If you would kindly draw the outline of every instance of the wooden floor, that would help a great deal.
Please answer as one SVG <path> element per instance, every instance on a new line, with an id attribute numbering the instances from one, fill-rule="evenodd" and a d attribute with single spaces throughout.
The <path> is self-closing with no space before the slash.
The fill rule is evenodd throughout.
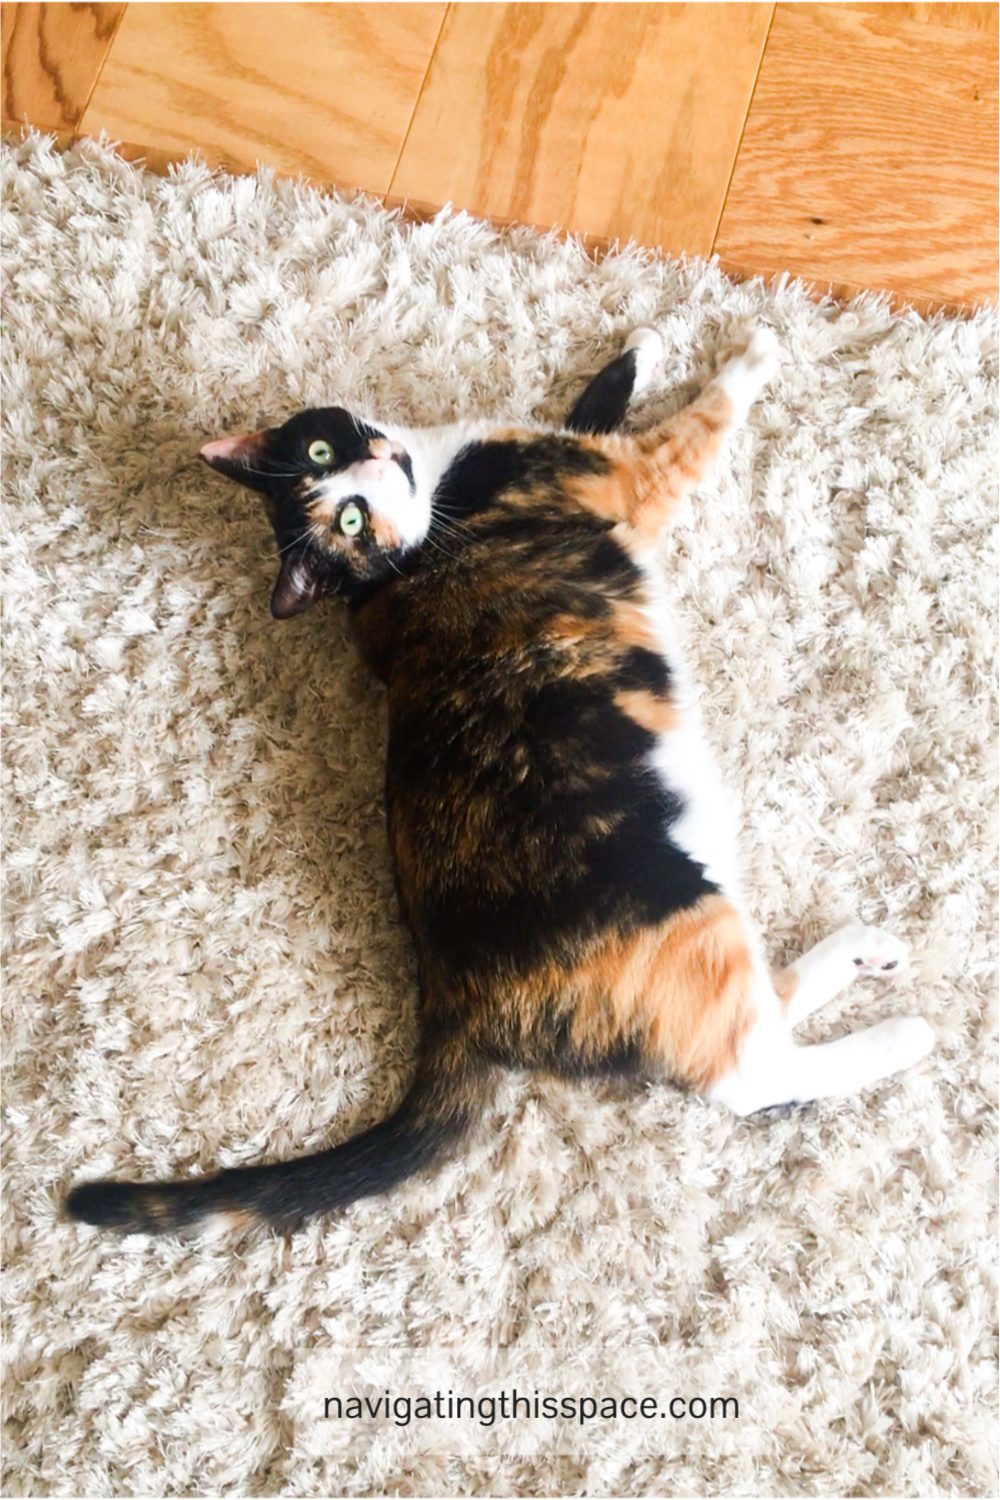
<path id="1" fill-rule="evenodd" d="M 448 202 L 493 219 L 576 231 L 597 247 L 628 237 L 673 252 L 716 254 L 737 275 L 790 271 L 842 293 L 873 287 L 919 307 L 965 308 L 997 297 L 997 4 L 131 4 L 3 4 L 3 121 L 35 124 L 70 138 L 105 131 L 157 167 L 197 149 L 211 162 L 240 172 L 260 162 L 344 188 L 361 188 L 422 213 Z"/>

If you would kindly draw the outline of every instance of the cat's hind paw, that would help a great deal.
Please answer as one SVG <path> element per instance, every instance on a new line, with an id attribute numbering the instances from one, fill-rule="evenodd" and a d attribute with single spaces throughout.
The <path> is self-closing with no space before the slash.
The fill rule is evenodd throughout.
<path id="1" fill-rule="evenodd" d="M 871 1039 L 873 1050 L 878 1050 L 882 1056 L 881 1066 L 885 1076 L 905 1071 L 915 1066 L 932 1052 L 936 1044 L 936 1034 L 925 1018 L 914 1016 L 892 1017 L 878 1024 L 865 1033 Z"/>
<path id="2" fill-rule="evenodd" d="M 906 970 L 908 962 L 908 949 L 903 941 L 883 929 L 852 923 L 841 929 L 839 936 L 849 953 L 856 977 L 897 977 Z"/>

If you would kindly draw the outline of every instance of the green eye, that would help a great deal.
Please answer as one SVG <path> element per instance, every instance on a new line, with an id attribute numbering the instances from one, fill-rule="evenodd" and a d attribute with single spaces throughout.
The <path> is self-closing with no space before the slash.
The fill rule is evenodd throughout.
<path id="1" fill-rule="evenodd" d="M 353 537 L 358 535 L 364 530 L 365 520 L 362 510 L 353 502 L 345 506 L 341 512 L 339 520 L 340 528 L 345 535 Z"/>
<path id="2" fill-rule="evenodd" d="M 323 440 L 315 440 L 309 445 L 308 454 L 309 459 L 318 466 L 326 467 L 332 465 L 334 458 L 334 451 L 330 444 Z"/>

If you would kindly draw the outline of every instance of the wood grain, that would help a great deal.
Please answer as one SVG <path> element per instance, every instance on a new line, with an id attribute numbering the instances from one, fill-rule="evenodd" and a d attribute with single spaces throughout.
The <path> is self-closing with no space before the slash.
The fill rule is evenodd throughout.
<path id="1" fill-rule="evenodd" d="M 896 6 L 778 5 L 715 245 L 723 265 L 741 272 L 771 274 L 786 270 L 839 288 L 877 287 L 927 302 L 966 303 L 997 296 L 997 40 L 992 34 L 936 26 L 932 21 L 895 18 Z"/>
<path id="2" fill-rule="evenodd" d="M 130 5 L 81 125 L 84 134 L 106 129 L 115 138 L 152 145 L 160 152 L 179 157 L 196 148 L 211 162 L 240 172 L 265 161 L 280 170 L 381 193 L 387 190 L 446 10 L 445 4 L 136 4 Z"/>
<path id="3" fill-rule="evenodd" d="M 2 36 L 3 94 L 0 110 L 4 118 L 58 131 L 71 131 L 77 126 L 91 96 L 126 6 L 122 4 L 6 4 L 0 5 L 0 32 Z"/>
<path id="4" fill-rule="evenodd" d="M 886 18 L 885 13 L 891 6 L 884 1 L 872 0 L 872 3 L 851 4 L 850 8 L 866 10 L 896 24 L 910 20 L 954 29 L 975 31 L 995 35 L 1000 31 L 1000 7 L 996 4 L 960 3 L 908 3 L 904 0 L 891 3 L 892 17 Z"/>
<path id="5" fill-rule="evenodd" d="M 29 121 L 68 141 L 103 128 L 157 171 L 196 148 L 210 161 L 242 172 L 262 161 L 319 182 L 374 191 L 418 214 L 450 201 L 499 222 L 519 221 L 575 231 L 598 253 L 621 237 L 688 253 L 716 250 L 724 267 L 738 276 L 792 271 L 844 295 L 869 286 L 920 308 L 962 308 L 997 295 L 997 39 L 998 5 L 852 2 L 832 5 L 327 5 L 3 5 L 4 128 Z"/>
<path id="6" fill-rule="evenodd" d="M 449 11 L 390 191 L 419 205 L 451 202 L 493 219 L 569 229 L 597 238 L 628 237 L 673 251 L 708 252 L 717 224 L 772 13 L 771 4 L 714 5 L 457 4 Z"/>

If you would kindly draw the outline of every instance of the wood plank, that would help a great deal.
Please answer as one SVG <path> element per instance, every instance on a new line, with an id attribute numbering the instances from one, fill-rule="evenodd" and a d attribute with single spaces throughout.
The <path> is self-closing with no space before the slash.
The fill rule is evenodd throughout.
<path id="1" fill-rule="evenodd" d="M 771 4 L 673 5 L 459 4 L 450 8 L 391 188 L 391 196 L 421 205 L 449 202 L 489 218 L 571 230 L 598 238 L 629 237 L 673 251 L 707 252 L 711 245 L 771 18 Z"/>
<path id="2" fill-rule="evenodd" d="M 444 16 L 446 4 L 287 4 L 134 4 L 129 7 L 80 129 L 89 135 L 106 128 L 117 139 L 153 143 L 160 155 L 177 157 L 197 148 L 209 162 L 237 171 L 252 170 L 259 160 L 283 171 L 380 193 L 387 190 Z"/>
<path id="3" fill-rule="evenodd" d="M 39 127 L 59 131 L 73 131 L 82 117 L 127 5 L 121 4 L 43 4 L 7 3 L 0 5 L 0 32 L 2 36 L 3 94 L 0 112 L 7 119 L 28 122 Z"/>
<path id="4" fill-rule="evenodd" d="M 861 9 L 884 16 L 891 9 L 891 20 L 896 24 L 909 20 L 962 30 L 969 30 L 995 35 L 1000 31 L 1000 4 L 964 3 L 960 0 L 955 3 L 909 3 L 905 0 L 892 0 L 891 4 L 884 0 L 870 0 L 870 3 L 852 3 L 850 9 Z"/>
<path id="5" fill-rule="evenodd" d="M 891 16 L 897 6 L 778 5 L 715 246 L 724 266 L 739 271 L 769 275 L 785 270 L 837 286 L 874 287 L 929 302 L 965 303 L 997 297 L 997 39 L 992 35 Z"/>

